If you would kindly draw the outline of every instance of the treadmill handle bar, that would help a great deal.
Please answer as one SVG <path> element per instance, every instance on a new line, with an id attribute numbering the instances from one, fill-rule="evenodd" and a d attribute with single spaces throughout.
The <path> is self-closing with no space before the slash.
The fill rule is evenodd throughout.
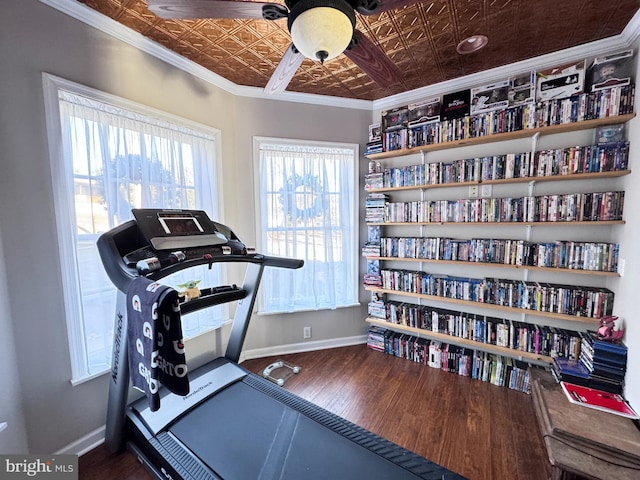
<path id="1" fill-rule="evenodd" d="M 226 351 L 225 357 L 233 362 L 238 363 L 245 339 L 263 272 L 265 267 L 269 266 L 281 268 L 296 269 L 302 267 L 305 262 L 302 260 L 279 257 L 263 256 L 264 261 L 258 264 L 254 263 L 248 263 L 242 288 L 247 292 L 246 297 L 238 302 Z"/>
<path id="2" fill-rule="evenodd" d="M 264 262 L 263 262 L 265 266 L 271 266 L 279 268 L 297 269 L 303 266 L 305 260 L 282 257 L 278 257 L 270 256 L 263 255 Z"/>

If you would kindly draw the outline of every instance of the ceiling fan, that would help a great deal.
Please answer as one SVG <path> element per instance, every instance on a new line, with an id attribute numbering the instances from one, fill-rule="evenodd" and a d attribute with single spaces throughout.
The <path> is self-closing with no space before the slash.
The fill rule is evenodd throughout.
<path id="1" fill-rule="evenodd" d="M 365 15 L 374 15 L 414 3 L 418 0 L 285 0 L 285 5 L 241 0 L 148 0 L 148 9 L 160 17 L 169 19 L 204 18 L 231 18 L 277 20 L 287 18 L 287 26 L 293 42 L 286 51 L 265 88 L 266 94 L 274 94 L 284 91 L 305 57 L 322 62 L 331 59 L 343 53 L 380 86 L 386 87 L 402 82 L 402 73 L 387 55 L 360 31 L 355 29 L 356 17 L 355 12 Z"/>

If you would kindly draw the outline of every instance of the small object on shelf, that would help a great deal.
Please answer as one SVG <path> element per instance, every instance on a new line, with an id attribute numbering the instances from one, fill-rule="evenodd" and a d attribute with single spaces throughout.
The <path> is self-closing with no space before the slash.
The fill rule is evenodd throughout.
<path id="1" fill-rule="evenodd" d="M 382 133 L 387 133 L 396 130 L 405 128 L 408 120 L 408 106 L 403 106 L 381 112 L 381 129 Z"/>
<path id="2" fill-rule="evenodd" d="M 201 292 L 197 285 L 202 281 L 200 280 L 192 280 L 178 285 L 178 287 L 184 289 L 178 293 L 179 297 L 184 298 L 184 301 L 187 301 L 201 297 Z"/>
<path id="3" fill-rule="evenodd" d="M 288 379 L 295 374 L 299 373 L 301 371 L 301 367 L 292 365 L 279 359 L 265 368 L 262 373 L 263 377 L 275 383 L 280 386 L 283 386 Z"/>
<path id="4" fill-rule="evenodd" d="M 580 61 L 554 67 L 549 69 L 541 70 L 537 72 L 537 97 L 538 101 L 546 101 L 569 97 L 580 94 L 584 91 L 584 85 L 586 66 L 586 60 L 580 60 Z"/>
<path id="5" fill-rule="evenodd" d="M 471 102 L 470 111 L 471 115 L 488 112 L 493 110 L 504 109 L 509 106 L 509 98 L 508 94 L 509 88 L 509 82 L 507 80 L 480 86 L 471 89 Z"/>
<path id="6" fill-rule="evenodd" d="M 435 97 L 430 99 L 415 103 L 409 104 L 408 109 L 408 127 L 417 127 L 428 123 L 439 122 L 440 118 L 441 101 L 440 97 Z"/>
<path id="7" fill-rule="evenodd" d="M 589 91 L 593 92 L 617 86 L 623 86 L 631 84 L 634 67 L 633 66 L 633 50 L 626 50 L 613 54 L 595 58 L 588 71 L 588 75 Z"/>
<path id="8" fill-rule="evenodd" d="M 380 122 L 377 122 L 370 125 L 369 124 L 369 128 L 368 143 L 376 142 L 380 142 L 381 140 L 381 126 Z"/>
<path id="9" fill-rule="evenodd" d="M 615 325 L 615 321 L 618 320 L 618 316 L 605 316 L 600 319 L 600 327 L 598 328 L 597 335 L 599 340 L 603 340 L 614 341 L 620 340 L 624 335 L 625 329 L 616 329 Z"/>
<path id="10" fill-rule="evenodd" d="M 622 144 L 626 141 L 625 130 L 624 124 L 616 124 L 618 125 L 613 125 L 597 127 L 595 131 L 595 140 L 598 146 L 608 146 Z"/>
<path id="11" fill-rule="evenodd" d="M 508 94 L 510 106 L 517 106 L 535 102 L 535 94 L 536 72 L 532 71 L 533 72 L 515 76 L 509 78 L 509 92 Z"/>
<path id="12" fill-rule="evenodd" d="M 470 110 L 471 90 L 467 89 L 461 91 L 449 94 L 443 95 L 441 109 L 441 116 L 442 120 L 448 120 L 464 118 L 465 116 L 469 115 Z"/>
<path id="13" fill-rule="evenodd" d="M 633 419 L 639 419 L 640 417 L 630 406 L 621 395 L 611 393 L 578 385 L 565 382 L 560 382 L 563 391 L 568 399 L 571 403 Z"/>

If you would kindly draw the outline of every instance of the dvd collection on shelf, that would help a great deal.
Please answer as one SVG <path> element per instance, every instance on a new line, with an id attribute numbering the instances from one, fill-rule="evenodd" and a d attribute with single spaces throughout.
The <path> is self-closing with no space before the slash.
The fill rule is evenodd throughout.
<path id="1" fill-rule="evenodd" d="M 383 290 L 410 293 L 500 306 L 536 312 L 542 312 L 597 319 L 612 314 L 614 294 L 611 290 L 604 288 L 493 278 L 474 278 L 432 274 L 422 271 L 387 269 L 380 269 Z"/>
<path id="2" fill-rule="evenodd" d="M 528 392 L 530 388 L 529 381 L 528 364 L 522 361 L 494 354 L 401 333 L 375 326 L 370 326 L 368 334 L 368 347 L 372 349 L 459 375 L 524 392 Z"/>
<path id="3" fill-rule="evenodd" d="M 381 230 L 380 226 L 369 226 L 367 240 L 365 244 L 362 248 L 362 256 L 367 257 L 379 257 L 381 252 Z"/>
<path id="4" fill-rule="evenodd" d="M 625 171 L 628 167 L 628 158 L 629 144 L 626 140 L 614 144 L 578 146 L 556 149 L 549 149 L 532 152 L 487 156 L 446 162 L 436 162 L 398 167 L 385 168 L 381 174 L 365 175 L 365 190 L 371 190 L 389 188 L 424 186 L 522 178 L 539 178 L 563 175 Z"/>
<path id="5" fill-rule="evenodd" d="M 380 172 L 375 172 L 377 173 L 372 173 L 365 175 L 365 191 L 373 190 L 378 189 L 382 189 L 384 185 L 383 181 L 384 179 L 384 173 Z"/>
<path id="6" fill-rule="evenodd" d="M 449 222 L 453 223 L 550 222 L 621 221 L 624 204 L 624 191 L 611 191 L 609 192 L 575 193 L 518 197 L 478 198 L 451 200 L 437 200 L 402 202 L 389 202 L 381 213 L 384 212 L 384 220 L 379 223 L 438 223 Z"/>
<path id="7" fill-rule="evenodd" d="M 616 272 L 619 258 L 619 243 L 561 241 L 537 243 L 523 240 L 478 238 L 470 239 L 460 239 L 436 237 L 382 237 L 377 244 L 366 244 L 362 251 L 363 256 L 374 257 L 435 260 L 522 266 L 530 266 L 565 269 L 610 272 Z"/>
<path id="8" fill-rule="evenodd" d="M 587 332 L 582 335 L 583 340 L 581 352 L 579 360 L 585 367 L 589 375 L 589 387 L 620 394 L 623 386 L 627 363 L 627 347 L 620 341 L 606 341 L 597 338 L 597 334 L 593 332 Z"/>
<path id="9" fill-rule="evenodd" d="M 619 87 L 614 87 L 604 90 L 576 95 L 571 97 L 532 103 L 474 115 L 467 114 L 459 118 L 454 118 L 408 128 L 405 120 L 398 126 L 384 130 L 382 134 L 383 152 L 423 146 L 437 143 L 450 142 L 522 130 L 538 128 L 610 117 L 632 113 L 635 99 L 635 84 Z"/>
<path id="10" fill-rule="evenodd" d="M 382 278 L 380 274 L 380 265 L 378 260 L 367 260 L 367 273 L 364 275 L 363 284 L 368 287 L 382 287 Z"/>
<path id="11" fill-rule="evenodd" d="M 408 302 L 388 301 L 380 300 L 369 309 L 369 317 L 378 318 L 392 325 L 400 325 L 451 336 L 457 339 L 467 340 L 482 344 L 514 349 L 514 356 L 519 352 L 523 352 L 550 357 L 557 357 L 577 361 L 580 355 L 582 338 L 581 332 L 559 328 L 552 326 L 534 324 L 484 315 L 414 304 Z"/>
<path id="12" fill-rule="evenodd" d="M 626 370 L 626 346 L 623 355 L 609 345 L 595 347 L 593 334 L 579 330 L 612 313 L 614 293 L 606 288 L 531 281 L 494 278 L 474 278 L 432 274 L 423 271 L 381 268 L 379 261 L 398 259 L 450 261 L 614 273 L 618 270 L 619 245 L 615 243 L 565 240 L 538 242 L 516 239 L 380 236 L 380 226 L 458 223 L 505 223 L 536 224 L 593 222 L 597 224 L 623 223 L 624 191 L 583 192 L 533 195 L 534 181 L 551 177 L 612 178 L 628 173 L 629 149 L 624 124 L 634 112 L 633 50 L 616 54 L 616 78 L 601 79 L 599 65 L 611 57 L 596 58 L 588 71 L 584 60 L 439 97 L 382 112 L 380 123 L 371 126 L 366 152 L 370 160 L 423 152 L 422 164 L 383 167 L 378 160 L 365 178 L 367 195 L 366 218 L 370 236 L 361 253 L 367 260 L 366 288 L 372 295 L 368 308 L 370 326 L 368 343 L 371 348 L 448 371 L 529 392 L 528 362 L 554 364 L 560 379 L 560 365 L 579 365 L 592 387 L 621 391 Z M 464 140 L 495 135 L 495 139 L 481 139 L 478 143 L 523 138 L 527 134 L 505 135 L 501 133 L 531 130 L 531 136 L 594 129 L 594 144 L 538 150 L 533 142 L 532 151 L 426 163 L 424 155 L 429 145 L 451 143 L 435 149 L 465 146 Z M 520 197 L 451 199 L 392 202 L 386 197 L 367 197 L 380 191 L 460 184 L 509 183 L 529 181 L 529 195 Z M 523 322 L 425 306 L 430 297 L 459 304 L 466 301 L 523 314 Z M 576 322 L 576 331 L 524 321 L 525 314 Z M 421 298 L 418 304 L 385 299 L 387 294 Z M 557 128 L 553 126 L 583 122 L 582 126 Z M 453 336 L 450 343 L 440 335 Z"/>
<path id="13" fill-rule="evenodd" d="M 389 197 L 382 193 L 368 193 L 365 202 L 365 222 L 370 223 L 375 223 L 384 222 L 386 217 L 386 213 Z"/>
<path id="14" fill-rule="evenodd" d="M 391 151 L 515 131 L 609 117 L 632 113 L 635 97 L 635 83 L 632 78 L 634 50 L 626 50 L 609 56 L 595 58 L 590 68 L 586 69 L 586 59 L 567 64 L 515 76 L 487 85 L 483 85 L 381 112 L 381 121 L 370 126 L 369 141 L 372 150 L 378 152 L 382 142 L 382 151 Z M 605 80 L 601 72 L 605 63 L 611 73 Z"/>
<path id="15" fill-rule="evenodd" d="M 557 381 L 583 386 L 611 393 L 622 394 L 627 366 L 627 347 L 620 340 L 612 341 L 599 339 L 596 332 L 579 332 L 581 338 L 579 358 L 554 358 L 551 371 Z"/>

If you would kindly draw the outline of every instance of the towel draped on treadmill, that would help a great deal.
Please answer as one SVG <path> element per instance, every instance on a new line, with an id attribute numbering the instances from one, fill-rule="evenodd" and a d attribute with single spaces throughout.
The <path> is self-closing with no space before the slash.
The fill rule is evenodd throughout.
<path id="1" fill-rule="evenodd" d="M 171 287 L 157 283 L 144 277 L 138 277 L 131 282 L 127 291 L 128 342 L 129 364 L 133 386 L 146 394 L 151 412 L 160 409 L 159 387 L 161 383 L 172 392 L 183 396 L 189 394 L 189 385 L 182 333 L 178 293 Z"/>

